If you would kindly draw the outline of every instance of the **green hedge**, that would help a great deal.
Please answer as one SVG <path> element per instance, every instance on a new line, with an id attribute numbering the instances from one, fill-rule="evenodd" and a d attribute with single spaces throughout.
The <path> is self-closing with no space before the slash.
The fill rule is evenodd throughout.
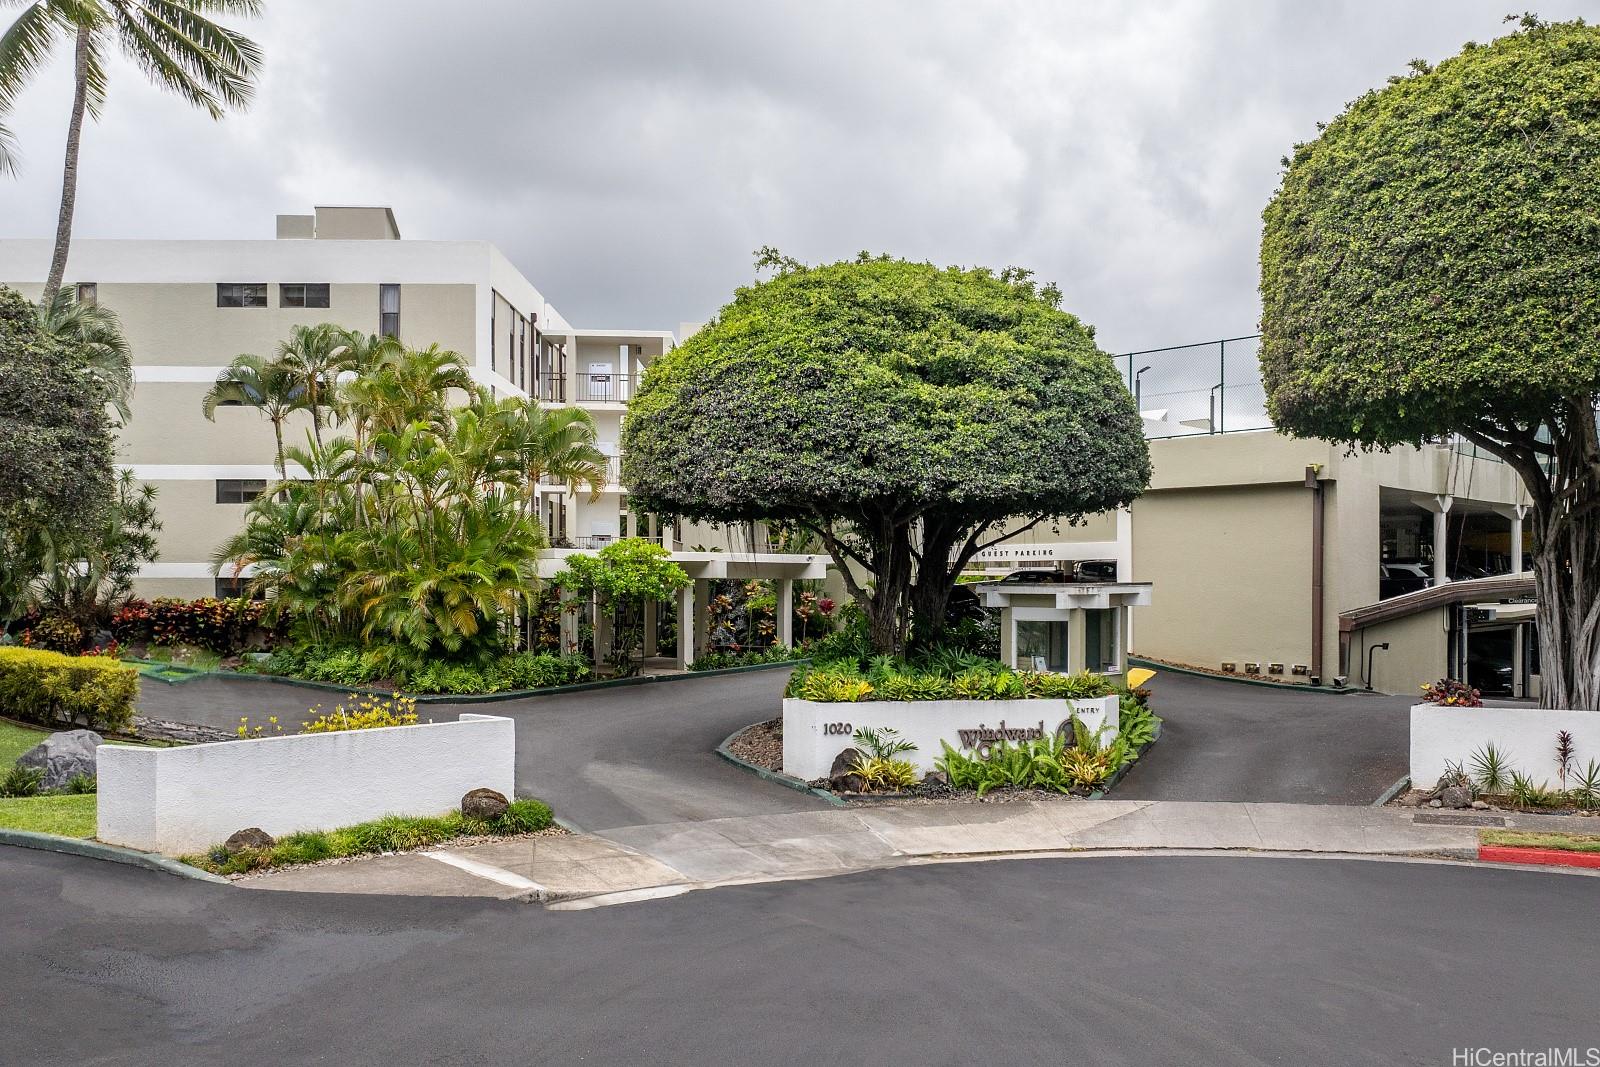
<path id="1" fill-rule="evenodd" d="M 930 664 L 912 664 L 883 657 L 872 661 L 864 671 L 856 662 L 845 660 L 796 668 L 786 688 L 785 696 L 818 702 L 1065 699 L 1102 698 L 1118 691 L 1105 677 L 1086 671 L 1064 674 L 1016 671 L 997 661 L 960 661 L 948 667 Z"/>
<path id="2" fill-rule="evenodd" d="M 83 724 L 97 731 L 125 732 L 131 727 L 138 682 L 137 670 L 109 658 L 69 655 L 37 649 L 0 647 L 0 715 L 48 726 Z"/>

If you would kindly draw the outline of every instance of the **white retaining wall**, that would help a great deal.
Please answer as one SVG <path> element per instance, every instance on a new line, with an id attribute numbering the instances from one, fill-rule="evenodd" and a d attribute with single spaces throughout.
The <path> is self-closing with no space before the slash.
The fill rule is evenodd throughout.
<path id="1" fill-rule="evenodd" d="M 105 842 L 174 855 L 198 853 L 245 827 L 259 827 L 275 836 L 302 830 L 338 828 L 390 814 L 437 815 L 458 806 L 465 792 L 484 786 L 512 797 L 515 783 L 514 720 L 497 716 L 461 714 L 458 721 L 321 734 L 300 734 L 168 748 L 103 745 L 98 752 L 98 838 Z"/>
<path id="2" fill-rule="evenodd" d="M 1580 768 L 1591 759 L 1600 761 L 1600 712 L 1519 708 L 1461 708 L 1421 704 L 1411 707 L 1410 738 L 1410 776 L 1414 788 L 1432 788 L 1444 771 L 1446 763 L 1459 763 L 1471 774 L 1471 754 L 1491 742 L 1507 760 L 1509 770 L 1516 770 L 1551 789 L 1559 785 L 1556 769 L 1556 734 L 1563 729 L 1574 735 L 1574 766 Z"/>
<path id="3" fill-rule="evenodd" d="M 942 754 L 941 739 L 959 750 L 972 751 L 973 746 L 964 744 L 961 732 L 984 728 L 1054 732 L 1075 713 L 1091 731 L 1109 723 L 1101 741 L 1108 743 L 1118 732 L 1118 696 L 1077 700 L 1053 699 L 1005 700 L 875 701 L 825 703 L 786 698 L 783 702 L 783 773 L 809 781 L 827 776 L 834 760 L 842 750 L 853 746 L 852 735 L 857 728 L 893 728 L 918 748 L 904 756 L 926 774 Z"/>

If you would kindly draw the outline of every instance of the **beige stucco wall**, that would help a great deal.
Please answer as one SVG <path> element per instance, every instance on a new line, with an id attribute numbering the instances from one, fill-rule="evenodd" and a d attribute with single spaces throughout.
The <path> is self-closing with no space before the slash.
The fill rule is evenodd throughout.
<path id="1" fill-rule="evenodd" d="M 98 283 L 98 302 L 118 313 L 133 351 L 136 366 L 223 366 L 240 353 L 270 355 L 295 326 L 329 322 L 370 333 L 378 330 L 378 284 L 331 284 L 329 309 L 279 308 L 279 282 L 318 282 L 316 277 L 274 279 L 227 277 L 204 283 Z M 476 342 L 476 289 L 470 284 L 409 284 L 402 286 L 401 339 L 420 348 L 434 342 L 473 358 Z M 215 282 L 256 282 L 269 281 L 267 308 L 217 308 Z M 24 292 L 38 283 L 18 285 Z"/>
<path id="2" fill-rule="evenodd" d="M 163 578 L 141 577 L 134 582 L 133 596 L 149 600 L 159 597 L 171 597 L 185 599 L 192 599 L 215 596 L 215 583 L 213 579 L 185 578 Z"/>
<path id="3" fill-rule="evenodd" d="M 276 448 L 271 422 L 257 409 L 244 406 L 219 406 L 214 413 L 215 421 L 205 419 L 201 403 L 210 386 L 203 383 L 142 382 L 137 385 L 132 404 L 132 417 L 119 433 L 119 461 L 134 464 L 275 464 Z M 311 426 L 309 414 L 296 412 L 286 420 L 284 434 L 286 447 L 303 446 Z"/>
<path id="4" fill-rule="evenodd" d="M 222 542 L 242 526 L 247 504 L 217 504 L 214 480 L 150 481 L 157 491 L 157 502 L 163 527 L 159 537 L 160 561 L 168 563 L 209 563 Z"/>
<path id="5" fill-rule="evenodd" d="M 1133 506 L 1133 580 L 1154 583 L 1152 606 L 1134 609 L 1134 654 L 1214 668 L 1223 660 L 1261 662 L 1310 663 L 1310 492 L 1299 486 L 1263 485 L 1259 486 L 1151 491 Z"/>
<path id="6" fill-rule="evenodd" d="M 1391 644 L 1389 650 L 1378 650 L 1373 654 L 1372 687 L 1379 692 L 1415 696 L 1422 685 L 1436 680 L 1446 673 L 1448 657 L 1447 608 L 1439 607 L 1431 610 L 1371 626 L 1352 635 L 1350 651 L 1349 684 L 1353 687 L 1363 686 L 1367 650 L 1384 642 Z"/>

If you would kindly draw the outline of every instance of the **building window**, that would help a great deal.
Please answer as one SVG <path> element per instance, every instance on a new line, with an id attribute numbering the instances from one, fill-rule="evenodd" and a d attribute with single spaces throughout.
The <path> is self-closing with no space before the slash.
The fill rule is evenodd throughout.
<path id="1" fill-rule="evenodd" d="M 255 600 L 265 600 L 264 590 L 258 589 L 253 591 L 248 588 L 249 579 L 242 576 L 234 577 L 223 577 L 219 576 L 215 580 L 214 594 L 217 599 L 232 599 L 247 596 Z"/>
<path id="2" fill-rule="evenodd" d="M 1016 626 L 1015 668 L 1020 670 L 1041 671 L 1064 673 L 1068 671 L 1068 624 L 1064 621 L 1044 621 L 1018 620 Z"/>
<path id="3" fill-rule="evenodd" d="M 77 304 L 88 306 L 97 306 L 97 283 L 79 283 L 76 287 Z"/>
<path id="4" fill-rule="evenodd" d="M 267 307 L 267 283 L 217 283 L 217 306 L 225 308 L 260 307 Z"/>
<path id="5" fill-rule="evenodd" d="M 330 307 L 330 287 L 328 283 L 297 283 L 280 285 L 280 308 L 318 308 L 325 309 Z"/>
<path id="6" fill-rule="evenodd" d="M 387 337 L 398 337 L 400 328 L 400 286 L 396 284 L 381 284 L 379 290 L 380 334 Z"/>
<path id="7" fill-rule="evenodd" d="M 219 479 L 215 482 L 216 504 L 243 504 L 252 502 L 265 492 L 268 483 L 263 479 Z"/>

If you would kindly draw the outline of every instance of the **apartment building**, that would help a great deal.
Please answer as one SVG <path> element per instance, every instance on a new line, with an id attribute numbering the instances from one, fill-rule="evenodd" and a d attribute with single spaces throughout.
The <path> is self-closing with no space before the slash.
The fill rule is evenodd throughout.
<path id="1" fill-rule="evenodd" d="M 552 405 L 575 403 L 595 414 L 602 449 L 616 456 L 622 411 L 642 368 L 674 344 L 672 332 L 576 329 L 490 242 L 403 240 L 393 212 L 387 207 L 318 207 L 312 215 L 279 215 L 273 240 L 75 240 L 66 276 L 84 298 L 116 310 L 133 351 L 136 386 L 131 419 L 120 431 L 120 462 L 156 487 L 163 524 L 159 561 L 147 567 L 138 582 L 138 594 L 192 597 L 230 591 L 209 562 L 220 543 L 239 526 L 246 506 L 275 477 L 272 427 L 252 408 L 220 407 L 211 422 L 202 414 L 202 398 L 225 366 L 240 353 L 270 355 L 293 326 L 330 322 L 361 331 L 395 336 L 413 346 L 439 345 L 464 355 L 476 380 L 503 395 L 533 396 Z M 601 500 L 572 499 L 558 487 L 546 487 L 545 517 L 553 541 L 612 536 L 628 532 L 624 496 L 614 474 Z M 34 297 L 43 283 L 51 252 L 48 240 L 0 240 L 0 282 Z M 301 442 L 310 430 L 309 417 L 297 414 L 286 427 L 286 440 Z"/>

